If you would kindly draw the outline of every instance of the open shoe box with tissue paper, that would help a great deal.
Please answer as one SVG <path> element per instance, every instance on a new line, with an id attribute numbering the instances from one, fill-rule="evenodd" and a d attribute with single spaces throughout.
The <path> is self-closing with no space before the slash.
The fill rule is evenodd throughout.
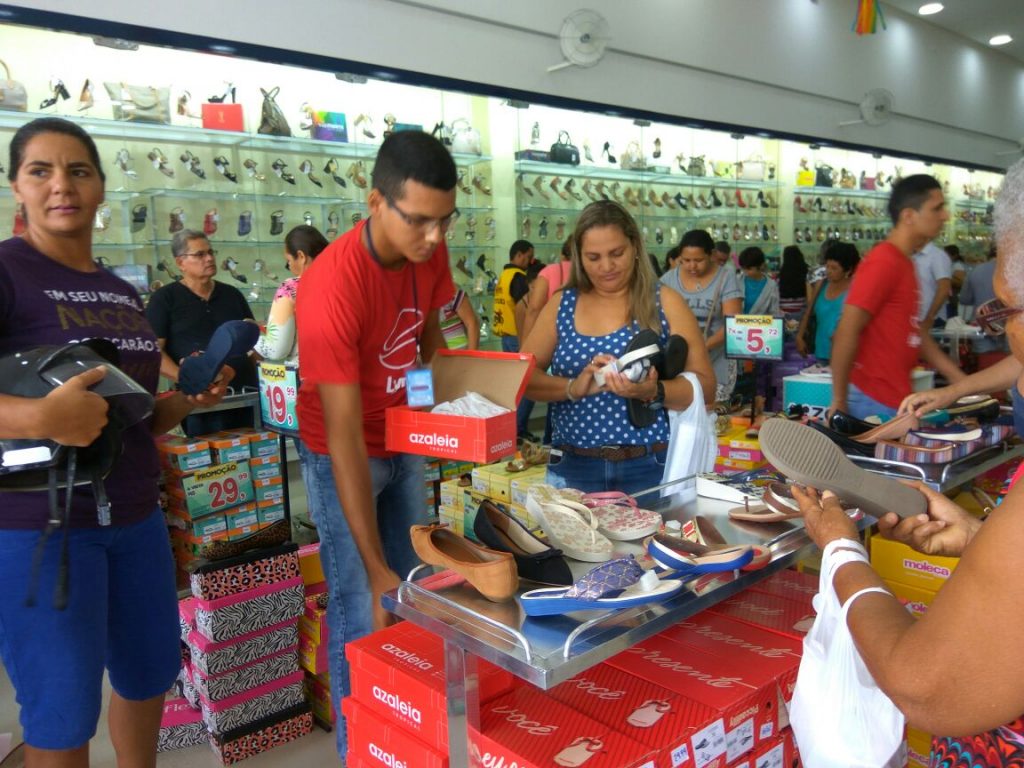
<path id="1" fill-rule="evenodd" d="M 516 406 L 523 395 L 534 364 L 534 356 L 529 354 L 456 350 L 441 350 L 434 357 L 432 367 L 435 404 L 452 401 L 473 391 L 509 411 L 487 418 L 432 413 L 430 408 L 394 407 L 386 410 L 386 449 L 392 451 L 487 464 L 516 451 Z"/>

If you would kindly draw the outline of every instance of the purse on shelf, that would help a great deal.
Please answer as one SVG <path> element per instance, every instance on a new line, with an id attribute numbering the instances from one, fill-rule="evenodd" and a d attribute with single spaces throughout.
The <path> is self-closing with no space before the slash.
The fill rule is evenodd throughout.
<path id="1" fill-rule="evenodd" d="M 260 125 L 257 131 L 261 134 L 288 137 L 293 136 L 290 127 L 282 111 L 275 100 L 280 90 L 278 86 L 268 91 L 262 88 L 259 89 L 263 95 L 263 100 Z"/>
<path id="2" fill-rule="evenodd" d="M 748 159 L 737 163 L 737 178 L 742 180 L 763 181 L 765 177 L 766 165 L 765 161 L 759 156 L 752 156 Z"/>
<path id="3" fill-rule="evenodd" d="M 573 165 L 579 165 L 580 161 L 580 156 L 578 148 L 571 142 L 571 138 L 566 131 L 560 131 L 556 142 L 550 146 L 549 161 L 555 163 Z"/>
<path id="4" fill-rule="evenodd" d="M 694 156 L 690 158 L 687 169 L 688 176 L 703 177 L 707 175 L 707 170 L 704 156 Z"/>
<path id="5" fill-rule="evenodd" d="M 4 79 L 0 79 L 0 110 L 9 111 L 18 111 L 23 112 L 27 110 L 27 93 L 24 84 L 11 78 L 9 66 L 1 59 L 0 64 L 4 72 Z"/>
<path id="6" fill-rule="evenodd" d="M 166 124 L 171 124 L 171 113 L 169 105 L 170 89 L 166 87 L 138 86 L 115 82 L 105 82 L 104 86 L 111 100 L 114 120 Z"/>
<path id="7" fill-rule="evenodd" d="M 732 177 L 734 173 L 733 164 L 727 161 L 712 161 L 712 167 L 714 176 L 719 178 Z"/>
<path id="8" fill-rule="evenodd" d="M 638 141 L 631 141 L 625 150 L 620 155 L 620 168 L 628 170 L 646 170 L 649 166 Z"/>
<path id="9" fill-rule="evenodd" d="M 830 166 L 826 164 L 822 164 L 815 167 L 815 179 L 814 186 L 821 187 L 826 187 L 830 188 L 834 186 L 833 173 L 834 169 Z"/>
<path id="10" fill-rule="evenodd" d="M 481 137 L 479 131 L 471 126 L 470 122 L 464 118 L 458 118 L 451 125 L 451 152 L 458 154 L 482 155 Z"/>

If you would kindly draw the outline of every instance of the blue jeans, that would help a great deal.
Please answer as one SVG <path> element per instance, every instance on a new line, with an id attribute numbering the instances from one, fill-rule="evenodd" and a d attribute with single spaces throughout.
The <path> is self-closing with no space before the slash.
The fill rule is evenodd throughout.
<path id="1" fill-rule="evenodd" d="M 588 493 L 617 490 L 630 494 L 658 485 L 662 482 L 666 458 L 666 452 L 650 453 L 638 458 L 619 461 L 609 461 L 599 458 L 581 456 L 564 452 L 560 460 L 553 460 L 548 465 L 546 481 L 553 486 L 574 488 Z"/>
<path id="2" fill-rule="evenodd" d="M 329 644 L 328 658 L 332 704 L 337 716 L 336 736 L 339 755 L 344 761 L 347 751 L 346 723 L 340 708 L 340 700 L 350 694 L 349 670 L 345 655 L 345 644 L 373 632 L 372 600 L 366 570 L 339 501 L 329 456 L 311 451 L 303 442 L 299 444 L 301 464 L 310 516 L 320 535 L 320 555 L 329 593 L 327 616 Z M 372 491 L 376 507 L 378 527 L 388 565 L 403 579 L 420 562 L 413 549 L 409 533 L 410 526 L 427 523 L 424 489 L 424 463 L 422 457 L 402 454 L 389 459 L 369 458 Z"/>
<path id="3" fill-rule="evenodd" d="M 534 401 L 528 399 L 524 396 L 520 401 L 517 408 L 516 422 L 517 428 L 517 435 L 522 436 L 528 432 L 528 424 L 534 405 Z M 519 352 L 519 342 L 517 336 L 501 336 L 502 351 L 517 353 Z"/>
<path id="4" fill-rule="evenodd" d="M 885 405 L 875 400 L 861 391 L 854 384 L 850 383 L 847 398 L 848 413 L 858 419 L 865 419 L 870 416 L 877 415 L 890 419 L 896 415 L 897 409 Z"/>

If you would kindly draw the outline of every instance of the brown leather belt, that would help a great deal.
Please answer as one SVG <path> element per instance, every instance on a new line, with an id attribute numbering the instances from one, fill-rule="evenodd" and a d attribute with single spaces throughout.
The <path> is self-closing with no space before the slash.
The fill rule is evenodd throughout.
<path id="1" fill-rule="evenodd" d="M 615 462 L 639 458 L 651 453 L 657 453 L 667 451 L 668 443 L 655 443 L 651 445 L 614 445 L 590 448 L 586 448 L 567 445 L 556 446 L 557 449 L 569 454 Z"/>

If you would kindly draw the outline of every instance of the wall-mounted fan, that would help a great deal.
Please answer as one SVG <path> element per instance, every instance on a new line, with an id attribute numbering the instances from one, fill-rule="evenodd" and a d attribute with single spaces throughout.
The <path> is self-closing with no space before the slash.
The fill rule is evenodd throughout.
<path id="1" fill-rule="evenodd" d="M 839 126 L 845 126 L 859 124 L 865 124 L 875 127 L 883 125 L 890 119 L 894 105 L 894 96 L 890 90 L 879 88 L 868 92 L 861 101 L 859 107 L 861 119 L 839 122 Z"/>
<path id="2" fill-rule="evenodd" d="M 565 19 L 560 31 L 560 45 L 565 61 L 548 68 L 549 73 L 573 66 L 585 67 L 594 67 L 601 59 L 610 40 L 610 28 L 606 19 L 594 10 L 582 9 L 574 12 Z"/>

